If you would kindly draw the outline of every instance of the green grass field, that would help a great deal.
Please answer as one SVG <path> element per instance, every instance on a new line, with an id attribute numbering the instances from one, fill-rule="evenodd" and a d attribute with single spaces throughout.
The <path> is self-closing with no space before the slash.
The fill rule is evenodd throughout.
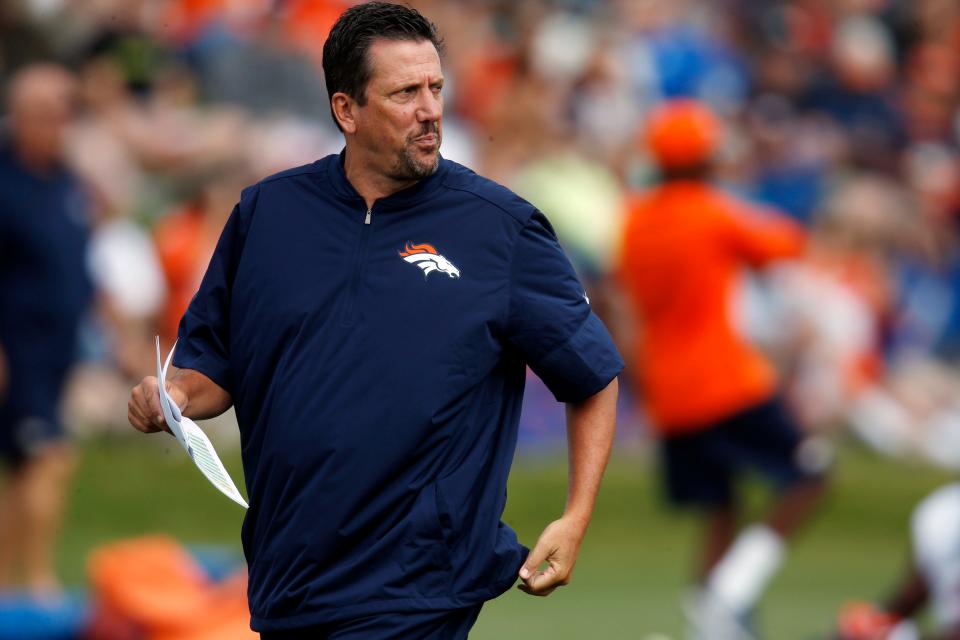
<path id="1" fill-rule="evenodd" d="M 649 465 L 640 455 L 615 455 L 572 584 L 545 599 L 533 598 L 515 590 L 486 606 L 471 639 L 515 638 L 563 640 L 640 639 L 657 634 L 680 639 L 682 626 L 679 602 L 691 564 L 695 522 L 689 517 L 664 510 Z M 950 476 L 915 464 L 889 461 L 850 446 L 841 449 L 831 498 L 819 518 L 798 541 L 764 603 L 758 621 L 767 638 L 778 640 L 824 638 L 844 600 L 882 595 L 898 575 L 906 556 L 907 520 L 911 505 Z M 165 531 L 190 544 L 223 544 L 238 548 L 242 510 L 209 487 L 169 437 L 99 439 L 85 445 L 59 556 L 63 572 L 70 585 L 83 585 L 86 553 L 98 544 L 129 536 Z M 531 546 L 543 525 L 560 513 L 565 493 L 565 466 L 561 456 L 518 460 L 512 476 L 506 519 Z M 239 482 L 240 468 L 237 453 L 226 456 L 225 464 Z M 762 496 L 752 490 L 751 504 L 760 504 Z"/>

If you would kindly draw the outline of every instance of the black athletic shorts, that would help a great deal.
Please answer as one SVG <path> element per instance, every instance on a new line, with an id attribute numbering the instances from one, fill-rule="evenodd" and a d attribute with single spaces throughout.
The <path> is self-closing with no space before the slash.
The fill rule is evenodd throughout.
<path id="1" fill-rule="evenodd" d="M 0 459 L 13 468 L 18 468 L 49 445 L 63 440 L 66 435 L 59 416 L 60 402 L 70 365 L 70 360 L 56 363 L 37 362 L 33 363 L 11 363 L 9 387 L 0 399 Z"/>
<path id="2" fill-rule="evenodd" d="M 783 489 L 817 476 L 819 471 L 803 467 L 799 453 L 804 437 L 779 399 L 771 399 L 695 432 L 662 438 L 660 450 L 668 499 L 674 504 L 710 507 L 722 507 L 732 505 L 735 477 L 744 470 L 755 471 L 778 488 Z"/>

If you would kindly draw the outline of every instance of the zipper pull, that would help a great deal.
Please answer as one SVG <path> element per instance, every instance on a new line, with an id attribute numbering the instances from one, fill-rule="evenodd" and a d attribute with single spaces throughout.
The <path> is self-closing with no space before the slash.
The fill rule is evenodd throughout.
<path id="1" fill-rule="evenodd" d="M 366 225 L 370 225 L 371 223 L 372 213 L 372 209 L 368 209 L 364 220 L 364 224 Z"/>

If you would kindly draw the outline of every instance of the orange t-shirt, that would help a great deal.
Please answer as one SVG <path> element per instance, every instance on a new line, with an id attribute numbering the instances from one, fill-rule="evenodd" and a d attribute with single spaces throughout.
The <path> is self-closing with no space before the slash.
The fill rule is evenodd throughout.
<path id="1" fill-rule="evenodd" d="M 761 211 L 698 181 L 679 181 L 666 184 L 631 200 L 623 240 L 620 274 L 638 324 L 634 361 L 639 367 L 638 383 L 657 432 L 668 435 L 698 430 L 772 396 L 777 382 L 774 370 L 764 357 L 738 334 L 731 319 L 731 301 L 743 267 L 759 267 L 778 258 L 796 256 L 802 251 L 805 236 L 801 227 L 784 216 Z"/>

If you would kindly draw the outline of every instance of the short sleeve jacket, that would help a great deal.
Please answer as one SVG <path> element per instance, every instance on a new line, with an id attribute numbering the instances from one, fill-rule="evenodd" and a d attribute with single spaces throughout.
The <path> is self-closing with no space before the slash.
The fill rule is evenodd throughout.
<path id="1" fill-rule="evenodd" d="M 259 631 L 300 627 L 378 612 L 463 607 L 495 597 L 511 586 L 526 554 L 512 530 L 500 521 L 506 498 L 506 482 L 515 447 L 526 364 L 564 401 L 580 401 L 603 389 L 622 369 L 622 362 L 543 215 L 508 190 L 446 159 L 432 176 L 375 203 L 370 211 L 345 177 L 341 153 L 277 175 L 246 189 L 227 223 L 204 280 L 181 322 L 174 364 L 205 373 L 232 395 L 241 431 L 243 463 L 250 504 L 242 536 L 249 565 L 252 624 Z"/>

